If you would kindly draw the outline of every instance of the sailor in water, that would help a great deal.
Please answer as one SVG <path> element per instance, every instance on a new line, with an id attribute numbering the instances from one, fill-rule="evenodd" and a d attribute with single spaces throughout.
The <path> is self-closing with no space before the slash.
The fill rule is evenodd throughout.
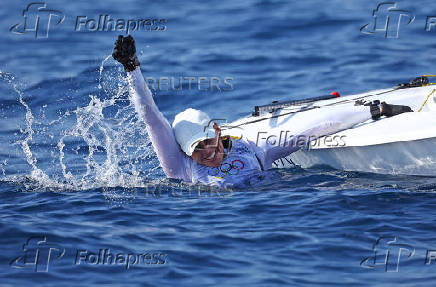
<path id="1" fill-rule="evenodd" d="M 248 139 L 243 135 L 237 139 L 221 130 L 217 123 L 212 124 L 207 114 L 201 111 L 190 108 L 176 115 L 172 127 L 162 114 L 155 103 L 151 92 L 144 81 L 140 68 L 140 64 L 136 56 L 135 40 L 130 36 L 125 37 L 119 36 L 115 43 L 113 58 L 123 65 L 128 76 L 129 92 L 134 101 L 135 109 L 145 123 L 154 148 L 164 172 L 168 178 L 180 179 L 186 182 L 223 186 L 243 186 L 249 184 L 253 185 L 263 178 L 262 172 L 272 168 L 273 162 L 299 149 L 300 145 L 269 145 L 266 141 L 260 144 Z M 347 110 L 331 107 L 309 111 L 301 118 L 297 113 L 290 121 L 294 130 L 293 137 L 298 138 L 304 137 L 313 139 L 332 134 L 352 127 L 367 120 L 385 115 L 392 115 L 407 111 L 411 111 L 409 107 L 386 105 L 354 106 Z M 398 111 L 392 114 L 392 107 Z M 307 113 L 313 113 L 309 117 Z"/>

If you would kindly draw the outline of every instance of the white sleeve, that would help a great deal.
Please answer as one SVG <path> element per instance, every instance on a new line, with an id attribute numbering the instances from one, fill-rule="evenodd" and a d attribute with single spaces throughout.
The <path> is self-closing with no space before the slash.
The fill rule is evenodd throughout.
<path id="1" fill-rule="evenodd" d="M 168 121 L 159 110 L 154 101 L 151 92 L 145 82 L 139 66 L 133 71 L 128 73 L 129 93 L 134 102 L 135 109 L 142 119 L 146 124 L 147 131 L 151 139 L 154 148 L 164 172 L 168 178 L 175 178 L 190 182 L 191 180 L 191 173 L 190 168 L 192 159 L 183 153 L 179 145 L 176 141 L 173 130 Z"/>

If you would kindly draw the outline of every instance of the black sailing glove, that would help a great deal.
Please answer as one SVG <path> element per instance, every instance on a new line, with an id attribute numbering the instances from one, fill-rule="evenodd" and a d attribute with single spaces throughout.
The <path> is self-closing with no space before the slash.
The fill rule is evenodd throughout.
<path id="1" fill-rule="evenodd" d="M 390 117 L 398 115 L 404 113 L 409 112 L 413 112 L 413 111 L 409 106 L 388 104 L 385 101 L 380 104 L 381 103 L 377 100 L 370 104 L 370 110 L 372 117 L 372 119 L 376 120 L 380 118 L 382 116 Z"/>
<path id="2" fill-rule="evenodd" d="M 375 120 L 379 119 L 382 115 L 380 107 L 380 101 L 376 100 L 369 104 L 370 108 L 370 112 L 373 120 Z"/>
<path id="3" fill-rule="evenodd" d="M 401 114 L 407 112 L 413 112 L 413 111 L 409 106 L 399 105 L 395 105 L 387 104 L 386 102 L 382 102 L 381 105 L 382 115 L 386 115 L 384 116 L 390 117 Z"/>
<path id="4" fill-rule="evenodd" d="M 130 72 L 134 70 L 138 66 L 140 66 L 136 53 L 135 41 L 131 35 L 124 37 L 121 35 L 119 35 L 115 43 L 114 49 L 112 55 L 115 60 L 119 62 L 123 65 L 126 72 Z"/>

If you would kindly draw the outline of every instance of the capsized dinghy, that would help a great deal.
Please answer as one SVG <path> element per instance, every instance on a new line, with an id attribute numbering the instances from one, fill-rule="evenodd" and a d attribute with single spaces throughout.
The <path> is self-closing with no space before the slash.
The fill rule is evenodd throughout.
<path id="1" fill-rule="evenodd" d="M 428 82 L 428 76 L 423 76 L 408 84 L 399 85 L 395 88 L 371 91 L 366 93 L 339 97 L 318 98 L 314 101 L 303 101 L 286 104 L 276 103 L 256 108 L 252 116 L 244 118 L 230 124 L 230 126 L 251 127 L 244 131 L 244 136 L 255 142 L 258 138 L 258 130 L 279 128 L 284 122 L 292 121 L 292 117 L 297 113 L 304 113 L 310 110 L 336 106 L 346 109 L 355 105 L 356 100 L 372 101 L 376 100 L 385 101 L 390 104 L 406 105 L 411 107 L 414 112 L 405 113 L 392 117 L 383 117 L 378 120 L 370 120 L 343 131 L 312 141 L 303 148 L 274 163 L 275 167 L 291 167 L 295 164 L 307 169 L 317 165 L 327 165 L 340 170 L 371 172 L 389 174 L 403 174 L 432 176 L 436 175 L 436 86 Z M 335 139 L 341 139 L 335 144 L 331 142 Z M 266 111 L 261 109 L 266 107 Z"/>

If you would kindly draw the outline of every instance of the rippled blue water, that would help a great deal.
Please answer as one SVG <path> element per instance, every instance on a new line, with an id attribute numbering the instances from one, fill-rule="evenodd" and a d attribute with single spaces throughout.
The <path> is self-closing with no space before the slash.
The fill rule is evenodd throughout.
<path id="1" fill-rule="evenodd" d="M 47 38 L 35 38 L 35 31 L 20 35 L 9 32 L 11 26 L 24 21 L 22 11 L 30 1 L 10 1 L 1 8 L 0 80 L 0 286 L 75 286 L 79 285 L 176 286 L 239 286 L 430 286 L 436 277 L 436 236 L 435 227 L 436 179 L 429 177 L 381 175 L 339 171 L 324 167 L 307 170 L 297 168 L 272 171 L 270 179 L 262 185 L 245 189 L 215 190 L 165 180 L 145 131 L 128 100 L 123 71 L 109 56 L 117 33 L 74 31 L 77 15 L 96 19 L 101 14 L 108 14 L 114 19 L 167 18 L 165 31 L 133 31 L 144 76 L 174 78 L 177 86 L 179 77 L 212 78 L 230 79 L 231 90 L 205 89 L 200 91 L 184 82 L 181 90 L 157 90 L 154 95 L 158 106 L 171 122 L 176 113 L 188 107 L 203 109 L 213 117 L 233 120 L 248 114 L 254 105 L 281 100 L 323 95 L 334 90 L 347 94 L 388 87 L 422 74 L 435 73 L 436 30 L 425 32 L 426 17 L 436 15 L 436 4 L 432 1 L 400 1 L 397 8 L 408 10 L 416 16 L 413 24 L 401 25 L 399 38 L 384 38 L 382 34 L 364 35 L 359 28 L 372 21 L 372 13 L 379 1 L 188 1 L 111 1 L 49 1 L 46 8 L 60 11 L 66 16 L 62 24 L 51 27 Z M 386 263 L 385 256 L 387 249 L 391 253 Z M 380 257 L 374 262 L 374 249 Z"/>

